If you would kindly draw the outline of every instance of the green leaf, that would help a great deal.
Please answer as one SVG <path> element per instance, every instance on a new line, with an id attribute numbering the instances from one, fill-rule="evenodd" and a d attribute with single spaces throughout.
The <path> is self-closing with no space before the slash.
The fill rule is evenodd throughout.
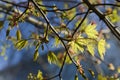
<path id="1" fill-rule="evenodd" d="M 120 73 L 120 66 L 118 67 L 117 68 L 117 72 Z"/>
<path id="2" fill-rule="evenodd" d="M 51 65 L 51 63 L 56 64 L 57 64 L 58 60 L 56 55 L 51 51 L 50 50 L 47 56 L 48 56 L 48 61 Z"/>
<path id="3" fill-rule="evenodd" d="M 35 51 L 36 50 L 38 50 L 40 46 L 40 42 L 39 41 L 36 45 Z"/>
<path id="4" fill-rule="evenodd" d="M 59 46 L 60 42 L 59 38 L 57 37 L 53 38 L 55 39 L 54 46 L 57 47 Z"/>
<path id="5" fill-rule="evenodd" d="M 43 80 L 43 78 L 42 73 L 39 69 L 37 75 L 37 80 Z"/>
<path id="6" fill-rule="evenodd" d="M 98 43 L 98 51 L 101 58 L 103 59 L 103 55 L 105 54 L 105 47 L 106 43 L 104 39 L 101 39 Z"/>
<path id="7" fill-rule="evenodd" d="M 72 64 L 72 62 L 69 57 L 68 55 L 66 58 L 66 59 L 65 63 L 68 64 Z"/>
<path id="8" fill-rule="evenodd" d="M 78 75 L 75 75 L 74 80 L 79 80 L 78 77 Z"/>
<path id="9" fill-rule="evenodd" d="M 103 76 L 100 74 L 99 73 L 98 78 L 97 80 L 107 80 L 107 78 Z"/>
<path id="10" fill-rule="evenodd" d="M 20 30 L 17 30 L 16 34 L 17 38 L 17 40 L 21 40 L 21 34 Z"/>
<path id="11" fill-rule="evenodd" d="M 92 56 L 94 56 L 95 52 L 94 54 L 95 46 L 96 45 L 90 44 L 88 46 L 87 44 L 87 49 Z"/>
<path id="12" fill-rule="evenodd" d="M 94 28 L 96 28 L 96 24 L 89 24 L 87 27 L 86 25 L 85 32 L 87 34 L 88 38 L 97 38 L 98 36 L 97 37 L 98 33 L 97 30 Z"/>
<path id="13" fill-rule="evenodd" d="M 19 50 L 20 50 L 26 47 L 28 43 L 28 41 L 26 40 L 19 40 L 15 45 L 15 47 Z"/>
<path id="14" fill-rule="evenodd" d="M 95 77 L 95 74 L 93 70 L 90 69 L 88 70 L 90 74 L 94 77 Z"/>
<path id="15" fill-rule="evenodd" d="M 39 55 L 39 53 L 37 49 L 34 53 L 33 61 L 36 61 L 38 59 Z"/>
<path id="16" fill-rule="evenodd" d="M 66 11 L 66 14 L 70 14 L 66 16 L 70 21 L 75 15 L 76 13 L 76 8 L 74 8 L 68 11 Z"/>

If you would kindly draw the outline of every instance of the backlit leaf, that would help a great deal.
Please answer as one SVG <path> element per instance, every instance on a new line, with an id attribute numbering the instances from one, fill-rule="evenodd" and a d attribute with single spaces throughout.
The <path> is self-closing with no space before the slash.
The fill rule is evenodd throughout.
<path id="1" fill-rule="evenodd" d="M 75 75 L 74 80 L 78 80 L 78 75 Z"/>
<path id="2" fill-rule="evenodd" d="M 106 43 L 104 39 L 101 39 L 98 43 L 98 52 L 101 58 L 103 59 L 103 55 L 105 54 L 105 47 Z"/>
<path id="3" fill-rule="evenodd" d="M 50 50 L 47 56 L 48 57 L 48 61 L 51 65 L 51 63 L 56 64 L 57 64 L 57 62 L 58 60 L 56 55 L 51 51 Z"/>
<path id="4" fill-rule="evenodd" d="M 85 32 L 87 34 L 88 38 L 97 38 L 98 36 L 97 37 L 98 33 L 97 30 L 94 28 L 96 28 L 96 24 L 89 24 L 87 27 L 86 25 Z"/>
<path id="5" fill-rule="evenodd" d="M 60 43 L 60 41 L 58 37 L 55 37 L 55 42 L 54 43 L 55 47 L 58 47 Z"/>
<path id="6" fill-rule="evenodd" d="M 68 55 L 66 58 L 66 62 L 65 60 L 66 64 L 72 64 L 72 62 L 69 57 Z"/>
<path id="7" fill-rule="evenodd" d="M 16 34 L 17 40 L 21 40 L 21 34 L 20 30 L 17 30 Z"/>
<path id="8" fill-rule="evenodd" d="M 78 51 L 79 51 L 83 52 L 84 50 L 83 46 L 78 43 L 74 41 L 71 41 L 69 44 L 71 48 L 72 49 L 73 49 L 76 54 Z"/>
<path id="9" fill-rule="evenodd" d="M 99 73 L 97 80 L 107 80 L 107 78 L 103 76 L 100 74 Z"/>
<path id="10" fill-rule="evenodd" d="M 39 55 L 39 53 L 37 49 L 34 54 L 33 61 L 36 61 L 38 59 Z"/>
<path id="11" fill-rule="evenodd" d="M 19 40 L 15 45 L 15 47 L 19 50 L 20 50 L 26 47 L 28 43 L 28 41 L 26 40 Z"/>
<path id="12" fill-rule="evenodd" d="M 42 72 L 39 70 L 38 69 L 37 80 L 43 80 Z"/>
<path id="13" fill-rule="evenodd" d="M 93 44 L 89 44 L 88 46 L 87 44 L 87 49 L 92 56 L 94 56 L 94 54 L 95 46 Z"/>

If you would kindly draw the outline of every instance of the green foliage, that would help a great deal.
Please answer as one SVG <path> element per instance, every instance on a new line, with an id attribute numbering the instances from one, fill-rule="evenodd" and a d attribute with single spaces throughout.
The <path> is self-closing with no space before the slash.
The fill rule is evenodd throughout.
<path id="1" fill-rule="evenodd" d="M 33 61 L 36 61 L 38 59 L 39 55 L 39 53 L 37 49 L 34 53 Z"/>
<path id="2" fill-rule="evenodd" d="M 58 37 L 53 38 L 55 39 L 54 46 L 57 47 L 58 47 L 61 42 L 60 41 Z"/>
<path id="3" fill-rule="evenodd" d="M 27 78 L 27 80 L 43 80 L 43 76 L 41 71 L 39 69 L 37 75 L 30 73 L 29 74 Z"/>
<path id="4" fill-rule="evenodd" d="M 99 74 L 97 78 L 97 80 L 107 80 L 107 78 L 100 74 Z"/>
<path id="5" fill-rule="evenodd" d="M 104 39 L 101 39 L 98 43 L 98 51 L 101 58 L 103 59 L 103 57 L 105 53 L 105 47 L 106 43 Z"/>
<path id="6" fill-rule="evenodd" d="M 96 28 L 96 24 L 89 24 L 85 29 L 85 33 L 87 34 L 88 38 L 97 38 L 98 36 L 98 32 L 94 29 Z"/>
<path id="7" fill-rule="evenodd" d="M 58 60 L 56 55 L 53 53 L 55 52 L 49 51 L 47 56 L 48 60 L 49 63 L 52 64 L 50 63 L 57 64 Z"/>
<path id="8" fill-rule="evenodd" d="M 78 77 L 77 73 L 74 78 L 74 80 L 79 80 Z"/>
<path id="9" fill-rule="evenodd" d="M 13 12 L 11 11 L 8 17 L 9 25 L 8 29 L 6 31 L 6 35 L 7 39 L 11 40 L 15 45 L 13 46 L 19 50 L 20 50 L 26 47 L 32 43 L 32 46 L 35 46 L 35 49 L 33 57 L 33 61 L 37 61 L 37 60 L 39 56 L 39 48 L 41 47 L 42 50 L 44 50 L 44 45 L 42 44 L 48 44 L 51 39 L 51 37 L 54 41 L 53 46 L 55 46 L 54 48 L 58 47 L 60 46 L 58 45 L 63 45 L 59 47 L 65 47 L 63 48 L 66 50 L 60 51 L 63 53 L 59 54 L 59 52 L 56 57 L 56 54 L 53 52 L 48 50 L 47 59 L 50 64 L 54 64 L 59 66 L 60 67 L 65 65 L 66 64 L 71 64 L 75 61 L 76 62 L 76 66 L 80 65 L 80 60 L 82 60 L 80 56 L 79 57 L 79 53 L 83 53 L 88 52 L 91 56 L 95 56 L 96 48 L 101 59 L 103 59 L 106 49 L 106 42 L 104 38 L 100 39 L 99 38 L 99 33 L 96 29 L 97 24 L 93 24 L 93 23 L 88 24 L 88 19 L 85 19 L 81 25 L 82 26 L 78 26 L 83 19 L 83 16 L 75 17 L 78 16 L 76 13 L 79 13 L 80 6 L 72 7 L 71 10 L 68 3 L 64 3 L 64 9 L 58 8 L 55 4 L 51 6 L 47 5 L 44 4 L 43 0 L 35 0 L 31 1 L 30 2 L 26 11 L 27 12 L 21 13 L 19 10 L 19 8 Z M 11 37 L 9 34 L 11 30 L 12 29 L 16 27 L 18 28 L 19 23 L 24 22 L 27 20 L 34 18 L 33 19 L 33 24 L 37 23 L 38 24 L 34 26 L 40 30 L 36 30 L 36 32 L 32 33 L 31 32 L 31 36 L 25 39 L 22 39 L 22 34 L 20 30 L 17 30 L 16 33 L 16 37 Z M 37 74 L 32 74 L 31 72 L 28 76 L 28 80 L 43 80 L 42 72 L 39 70 Z M 120 21 L 117 9 L 114 9 L 112 15 L 109 15 L 111 22 L 116 23 L 119 19 Z M 72 30 L 68 28 L 70 27 L 65 23 L 73 19 L 74 17 L 74 20 L 77 19 L 77 23 L 76 21 L 75 26 Z M 50 23 L 52 21 L 49 21 L 47 13 L 48 13 L 51 12 L 55 14 L 52 18 L 54 21 L 55 25 L 55 26 Z M 83 69 L 78 69 L 78 71 L 82 77 L 86 80 L 88 80 L 88 79 L 85 74 Z M 99 80 L 106 80 L 109 78 L 107 77 L 102 76 L 104 75 L 99 74 L 97 78 Z M 110 70 L 114 70 L 116 68 L 112 65 L 114 64 L 110 64 L 108 65 L 107 65 Z M 90 74 L 94 77 L 95 77 L 95 73 L 90 69 L 89 70 L 87 69 Z M 92 0 L 89 2 L 94 3 L 101 3 L 101 1 L 99 0 Z M 0 31 L 3 27 L 3 21 L 0 21 Z M 1 56 L 4 56 L 5 50 L 2 46 L 3 50 L 1 53 Z M 78 75 L 75 75 L 74 80 L 78 80 Z M 58 19 L 58 22 L 55 22 L 56 20 L 53 19 Z M 76 30 L 75 34 L 73 36 L 73 34 L 75 30 Z M 118 67 L 118 73 L 120 72 Z M 35 6 L 34 3 L 34 2 L 35 1 L 36 4 Z M 83 9 L 80 13 L 85 10 Z M 114 78 L 110 78 L 110 80 L 111 80 Z M 38 21 L 42 21 L 42 23 L 40 22 Z M 79 28 L 78 30 L 75 29 Z M 48 45 L 47 48 L 49 48 Z M 46 24 L 44 25 L 41 24 Z M 59 77 L 61 76 L 60 74 Z M 57 27 L 56 24 L 57 23 Z M 69 53 L 69 57 L 68 55 Z"/>
<path id="10" fill-rule="evenodd" d="M 28 41 L 26 40 L 18 40 L 16 44 L 15 43 L 15 47 L 19 50 L 20 50 L 26 47 L 28 43 Z"/>
<path id="11" fill-rule="evenodd" d="M 109 20 L 113 23 L 117 23 L 116 22 L 120 21 L 120 18 L 118 14 L 118 10 L 117 9 L 113 9 L 112 14 L 111 13 L 108 17 L 111 19 Z"/>
<path id="12" fill-rule="evenodd" d="M 20 30 L 17 30 L 16 34 L 17 40 L 21 40 L 21 34 Z"/>
<path id="13" fill-rule="evenodd" d="M 38 80 L 42 80 L 43 78 L 42 73 L 39 69 L 38 71 L 37 78 Z"/>

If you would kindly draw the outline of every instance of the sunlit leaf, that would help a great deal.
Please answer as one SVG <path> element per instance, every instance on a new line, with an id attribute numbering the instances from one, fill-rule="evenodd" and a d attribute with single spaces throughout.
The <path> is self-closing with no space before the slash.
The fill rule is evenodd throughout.
<path id="1" fill-rule="evenodd" d="M 17 38 L 17 40 L 21 40 L 21 34 L 20 30 L 17 30 L 16 34 Z"/>
<path id="2" fill-rule="evenodd" d="M 36 61 L 38 59 L 39 55 L 39 53 L 37 49 L 34 53 L 33 61 Z"/>
<path id="3" fill-rule="evenodd" d="M 99 74 L 97 78 L 97 80 L 107 80 L 107 78 L 103 76 L 100 74 Z"/>
<path id="4" fill-rule="evenodd" d="M 76 8 L 74 8 L 68 11 L 66 11 L 66 14 L 70 14 L 66 16 L 70 21 L 75 15 L 76 13 Z"/>
<path id="5" fill-rule="evenodd" d="M 78 77 L 78 75 L 75 75 L 74 80 L 79 80 Z"/>
<path id="6" fill-rule="evenodd" d="M 43 80 L 42 72 L 39 70 L 38 69 L 37 80 Z"/>
<path id="7" fill-rule="evenodd" d="M 38 50 L 40 46 L 40 42 L 39 41 L 36 45 L 35 51 L 36 50 Z"/>
<path id="8" fill-rule="evenodd" d="M 87 34 L 88 38 L 97 38 L 98 36 L 97 37 L 98 33 L 97 30 L 94 28 L 96 28 L 96 24 L 89 24 L 87 27 L 86 25 L 85 32 Z"/>
<path id="9" fill-rule="evenodd" d="M 117 68 L 117 72 L 120 73 L 120 66 Z"/>
<path id="10" fill-rule="evenodd" d="M 105 54 L 105 47 L 106 43 L 104 39 L 101 39 L 98 43 L 98 51 L 101 58 L 103 59 L 103 55 Z"/>
<path id="11" fill-rule="evenodd" d="M 60 43 L 60 41 L 58 37 L 53 38 L 55 39 L 54 45 L 56 46 L 54 47 L 58 47 Z"/>
<path id="12" fill-rule="evenodd" d="M 72 62 L 69 57 L 68 55 L 66 58 L 66 62 L 65 60 L 66 64 L 72 64 Z"/>
<path id="13" fill-rule="evenodd" d="M 69 42 L 70 48 L 74 50 L 75 54 L 76 53 L 79 51 L 83 52 L 84 50 L 83 46 L 78 43 L 74 41 L 70 41 L 72 42 Z"/>
<path id="14" fill-rule="evenodd" d="M 15 47 L 19 50 L 20 50 L 26 47 L 28 43 L 28 41 L 26 40 L 19 40 L 15 45 Z"/>
<path id="15" fill-rule="evenodd" d="M 93 70 L 90 69 L 88 70 L 90 74 L 94 77 L 95 77 L 95 74 Z"/>
<path id="16" fill-rule="evenodd" d="M 95 52 L 94 53 L 95 49 L 95 45 L 92 44 L 88 44 L 90 45 L 87 45 L 87 49 L 92 56 L 94 56 Z"/>
<path id="17" fill-rule="evenodd" d="M 57 62 L 58 60 L 56 55 L 51 51 L 50 50 L 47 56 L 48 60 L 48 61 L 51 65 L 51 63 L 56 64 L 57 64 Z"/>

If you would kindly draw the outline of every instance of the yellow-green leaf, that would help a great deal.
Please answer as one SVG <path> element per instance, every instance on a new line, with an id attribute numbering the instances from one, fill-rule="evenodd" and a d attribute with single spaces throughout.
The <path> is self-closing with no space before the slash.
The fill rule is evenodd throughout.
<path id="1" fill-rule="evenodd" d="M 43 80 L 42 72 L 39 70 L 38 69 L 37 80 Z"/>
<path id="2" fill-rule="evenodd" d="M 84 50 L 83 46 L 78 43 L 74 41 L 70 41 L 72 42 L 69 42 L 70 47 L 73 51 L 74 49 L 75 54 L 76 53 L 79 51 L 83 52 Z"/>
<path id="3" fill-rule="evenodd" d="M 95 74 L 93 70 L 90 69 L 88 70 L 90 74 L 94 77 L 95 77 Z"/>
<path id="4" fill-rule="evenodd" d="M 103 76 L 100 74 L 99 73 L 98 78 L 97 80 L 107 80 L 107 78 Z"/>
<path id="5" fill-rule="evenodd" d="M 75 75 L 74 80 L 78 80 L 78 75 Z"/>
<path id="6" fill-rule="evenodd" d="M 55 42 L 54 43 L 55 47 L 58 47 L 60 43 L 60 41 L 58 37 L 55 37 Z"/>
<path id="7" fill-rule="evenodd" d="M 106 43 L 104 39 L 101 39 L 98 43 L 98 52 L 101 58 L 103 59 L 103 57 L 105 53 L 105 47 Z"/>
<path id="8" fill-rule="evenodd" d="M 40 46 L 40 42 L 39 41 L 36 45 L 35 51 L 36 50 L 38 50 Z"/>
<path id="9" fill-rule="evenodd" d="M 87 48 L 89 52 L 93 57 L 94 55 L 95 46 L 93 44 L 89 44 L 88 46 L 87 44 Z"/>
<path id="10" fill-rule="evenodd" d="M 69 57 L 68 55 L 66 58 L 66 62 L 65 60 L 66 64 L 72 64 L 72 62 Z"/>
<path id="11" fill-rule="evenodd" d="M 97 38 L 98 36 L 97 37 L 98 33 L 97 30 L 94 28 L 96 28 L 96 24 L 89 24 L 87 27 L 86 25 L 85 32 L 87 34 L 88 38 Z"/>
<path id="12" fill-rule="evenodd" d="M 19 40 L 15 45 L 15 47 L 19 50 L 20 50 L 26 47 L 28 43 L 28 41 L 26 40 Z"/>
<path id="13" fill-rule="evenodd" d="M 17 30 L 16 34 L 17 40 L 21 40 L 21 34 L 20 30 Z"/>
<path id="14" fill-rule="evenodd" d="M 51 51 L 50 50 L 47 56 L 48 57 L 48 61 L 51 65 L 51 63 L 56 64 L 57 64 L 58 60 L 56 55 Z"/>
<path id="15" fill-rule="evenodd" d="M 38 59 L 39 55 L 39 53 L 37 49 L 34 54 L 33 61 L 36 61 Z"/>

